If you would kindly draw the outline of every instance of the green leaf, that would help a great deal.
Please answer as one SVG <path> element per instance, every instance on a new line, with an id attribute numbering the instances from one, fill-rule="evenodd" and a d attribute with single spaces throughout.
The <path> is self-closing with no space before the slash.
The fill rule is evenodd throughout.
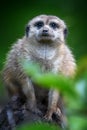
<path id="1" fill-rule="evenodd" d="M 45 123 L 38 123 L 34 124 L 29 124 L 31 125 L 27 124 L 17 128 L 17 130 L 60 130 L 59 127 L 49 124 Z"/>
<path id="2" fill-rule="evenodd" d="M 87 118 L 75 117 L 73 116 L 69 118 L 70 128 L 70 130 L 87 130 Z"/>
<path id="3" fill-rule="evenodd" d="M 24 60 L 20 63 L 22 63 L 23 68 L 25 72 L 26 73 L 30 76 L 32 76 L 36 74 L 41 73 L 41 71 L 39 65 L 34 62 L 29 62 L 25 60 Z"/>

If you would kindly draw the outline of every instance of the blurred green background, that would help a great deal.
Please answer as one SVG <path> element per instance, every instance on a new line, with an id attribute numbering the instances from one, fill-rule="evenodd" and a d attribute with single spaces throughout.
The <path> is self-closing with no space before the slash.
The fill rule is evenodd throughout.
<path id="1" fill-rule="evenodd" d="M 73 52 L 77 61 L 82 57 L 86 55 L 87 55 L 87 14 L 87 1 L 85 0 L 42 0 L 24 0 L 20 1 L 16 0 L 15 1 L 9 0 L 6 1 L 4 0 L 0 2 L 0 69 L 2 69 L 3 63 L 5 60 L 6 54 L 10 47 L 12 43 L 14 43 L 17 39 L 22 37 L 24 35 L 25 31 L 25 27 L 28 21 L 35 16 L 41 14 L 51 14 L 59 16 L 61 19 L 65 20 L 66 23 L 69 31 L 67 39 L 67 44 L 69 45 Z"/>

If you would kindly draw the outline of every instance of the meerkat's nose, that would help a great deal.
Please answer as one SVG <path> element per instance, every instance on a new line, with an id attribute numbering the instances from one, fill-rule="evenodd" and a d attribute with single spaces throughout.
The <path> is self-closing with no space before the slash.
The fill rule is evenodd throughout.
<path id="1" fill-rule="evenodd" d="M 43 29 L 43 33 L 48 33 L 48 29 Z"/>
<path id="2" fill-rule="evenodd" d="M 43 29 L 42 32 L 42 36 L 48 36 L 49 35 L 48 30 L 49 29 Z"/>

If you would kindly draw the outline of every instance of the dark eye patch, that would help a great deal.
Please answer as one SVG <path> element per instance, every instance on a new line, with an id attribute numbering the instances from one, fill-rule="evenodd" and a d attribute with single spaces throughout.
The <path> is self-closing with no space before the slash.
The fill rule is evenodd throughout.
<path id="1" fill-rule="evenodd" d="M 59 25 L 57 23 L 53 22 L 51 22 L 50 25 L 53 29 L 59 28 Z"/>
<path id="2" fill-rule="evenodd" d="M 39 21 L 35 23 L 34 26 L 38 28 L 39 29 L 44 26 L 44 22 L 43 21 Z"/>

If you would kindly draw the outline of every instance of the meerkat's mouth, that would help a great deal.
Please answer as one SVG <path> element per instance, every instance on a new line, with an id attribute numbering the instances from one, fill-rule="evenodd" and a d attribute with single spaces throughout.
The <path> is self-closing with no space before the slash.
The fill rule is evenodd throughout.
<path id="1" fill-rule="evenodd" d="M 51 35 L 48 33 L 42 33 L 40 36 L 41 39 L 52 39 L 53 37 L 53 35 Z"/>
<path id="2" fill-rule="evenodd" d="M 37 42 L 44 43 L 52 43 L 53 41 L 54 36 L 53 35 L 48 33 L 49 32 L 44 32 L 40 33 L 36 39 L 39 41 Z"/>
<path id="3" fill-rule="evenodd" d="M 49 37 L 50 36 L 49 33 L 45 33 L 45 32 L 40 35 L 44 37 Z"/>
<path id="4" fill-rule="evenodd" d="M 53 41 L 51 37 L 49 36 L 41 36 L 38 40 L 38 42 L 43 43 L 52 43 Z"/>

